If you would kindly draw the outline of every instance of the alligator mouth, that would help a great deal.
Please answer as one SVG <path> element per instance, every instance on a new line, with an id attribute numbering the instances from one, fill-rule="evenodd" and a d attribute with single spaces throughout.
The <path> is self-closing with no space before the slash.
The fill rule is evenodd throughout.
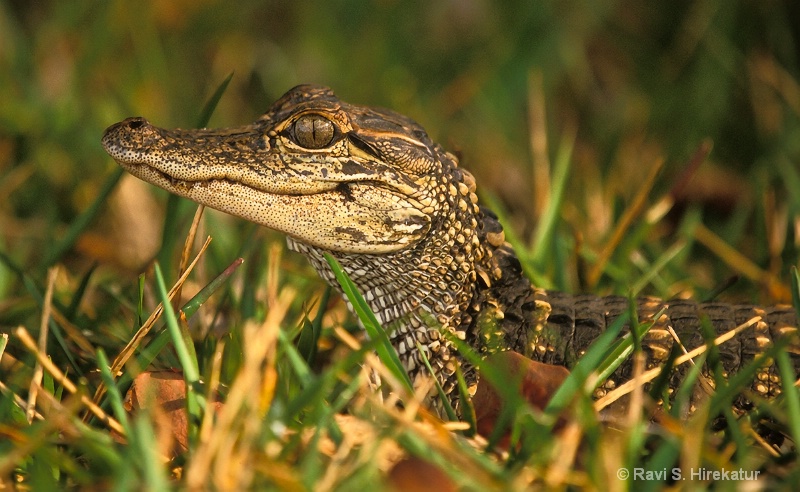
<path id="1" fill-rule="evenodd" d="M 355 185 L 364 185 L 382 189 L 396 193 L 397 191 L 383 182 L 372 180 L 346 181 L 337 182 L 329 181 L 337 184 L 333 188 L 317 190 L 307 193 L 288 192 L 284 193 L 266 190 L 226 177 L 215 177 L 199 180 L 189 180 L 175 177 L 164 171 L 147 163 L 129 161 L 125 163 L 132 174 L 139 175 L 144 174 L 157 176 L 164 183 L 174 190 L 188 192 L 195 187 L 211 186 L 218 184 L 247 188 L 260 193 L 290 197 L 301 197 L 305 196 L 335 193 L 341 195 L 348 201 L 353 201 L 351 187 Z"/>
<path id="2" fill-rule="evenodd" d="M 215 173 L 210 167 L 193 162 L 183 163 L 178 156 L 170 156 L 170 149 L 163 149 L 163 157 L 139 150 L 137 143 L 128 143 L 129 131 L 141 132 L 146 127 L 157 133 L 160 129 L 151 125 L 142 119 L 135 118 L 118 123 L 109 127 L 102 138 L 102 144 L 106 152 L 116 161 L 131 173 L 147 181 L 156 180 L 179 194 L 185 194 L 197 187 L 218 185 L 243 188 L 267 195 L 296 197 L 332 193 L 339 194 L 349 201 L 352 197 L 352 186 L 366 186 L 394 195 L 405 196 L 402 184 L 395 185 L 369 175 L 347 180 L 346 171 L 336 179 L 330 179 L 330 174 L 325 170 L 321 170 L 320 179 L 302 180 L 307 178 L 308 170 L 297 174 L 299 179 L 295 180 L 290 177 L 296 174 L 289 169 L 286 179 L 275 178 L 271 183 L 268 179 L 258 182 L 254 179 L 242 179 L 238 174 L 244 172 L 233 166 L 218 169 Z M 197 167 L 204 167 L 203 175 L 193 179 L 191 169 Z M 164 137 L 158 134 L 152 137 L 155 143 Z M 344 162 L 343 167 L 353 163 Z"/>

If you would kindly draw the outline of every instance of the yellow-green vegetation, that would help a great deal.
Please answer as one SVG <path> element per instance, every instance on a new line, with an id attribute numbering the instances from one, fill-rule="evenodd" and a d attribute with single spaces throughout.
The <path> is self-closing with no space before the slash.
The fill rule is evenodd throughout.
<path id="1" fill-rule="evenodd" d="M 750 366 L 728 384 L 718 378 L 716 395 L 687 421 L 668 416 L 651 425 L 648 403 L 613 427 L 598 421 L 584 382 L 594 370 L 605 371 L 625 348 L 604 340 L 588 353 L 546 413 L 535 411 L 510 394 L 504 416 L 513 426 L 510 447 L 494 446 L 499 436 L 478 437 L 467 423 L 442 423 L 419 406 L 379 336 L 368 341 L 342 303 L 315 275 L 304 259 L 286 251 L 281 235 L 210 210 L 193 222 L 196 207 L 122 173 L 99 145 L 104 127 L 129 116 L 143 115 L 161 127 L 231 126 L 251 122 L 287 89 L 302 82 L 330 85 L 344 101 L 392 108 L 417 120 L 475 174 L 482 200 L 498 212 L 528 274 L 538 286 L 576 292 L 658 295 L 800 305 L 796 270 L 800 257 L 800 9 L 794 1 L 613 2 L 361 1 L 292 2 L 144 1 L 25 2 L 0 0 L 0 333 L 0 486 L 36 490 L 80 489 L 375 490 L 419 475 L 427 484 L 477 490 L 542 488 L 657 489 L 667 486 L 740 488 L 731 471 L 756 472 L 772 486 L 800 482 L 796 443 L 800 436 L 800 410 L 787 355 L 776 346 L 768 354 L 785 371 L 783 396 L 772 402 L 756 401 L 752 414 L 734 415 L 729 404 L 756 368 Z M 188 425 L 176 425 L 175 414 L 158 409 L 141 375 L 175 375 Z M 403 407 L 371 390 L 365 368 L 379 372 L 383 383 L 406 401 Z M 555 419 L 563 408 L 573 409 L 564 422 Z M 777 447 L 762 439 L 766 424 Z M 676 398 L 687 398 L 692 378 Z M 714 350 L 700 356 L 714 362 Z"/>

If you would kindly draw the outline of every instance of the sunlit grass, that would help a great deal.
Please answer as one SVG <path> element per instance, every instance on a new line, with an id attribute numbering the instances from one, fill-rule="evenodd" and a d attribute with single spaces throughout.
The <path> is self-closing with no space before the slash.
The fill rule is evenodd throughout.
<path id="1" fill-rule="evenodd" d="M 476 176 L 482 201 L 499 213 L 526 272 L 538 286 L 577 292 L 674 295 L 800 305 L 796 266 L 800 257 L 800 160 L 796 31 L 781 6 L 734 2 L 724 8 L 631 2 L 586 5 L 537 2 L 499 10 L 485 2 L 333 2 L 274 5 L 245 1 L 232 8 L 226 2 L 147 2 L 23 3 L 0 1 L 0 225 L 0 424 L 0 482 L 38 490 L 185 488 L 315 490 L 365 490 L 387 486 L 396 462 L 411 455 L 431 464 L 459 486 L 471 490 L 618 486 L 617 469 L 730 468 L 756 469 L 788 483 L 800 481 L 795 444 L 800 437 L 800 409 L 788 354 L 777 345 L 769 351 L 783 376 L 783 395 L 775 401 L 756 401 L 750 414 L 733 415 L 730 404 L 756 370 L 755 362 L 727 382 L 720 379 L 713 348 L 704 354 L 718 391 L 686 421 L 679 412 L 703 376 L 695 365 L 676 394 L 666 398 L 666 378 L 640 370 L 639 379 L 653 377 L 648 392 L 636 383 L 625 397 L 644 403 L 612 426 L 598 417 L 590 397 L 594 374 L 605 374 L 624 358 L 637 357 L 635 340 L 600 340 L 548 408 L 540 412 L 509 393 L 505 410 L 512 447 L 498 446 L 501 436 L 475 436 L 472 421 L 446 425 L 427 411 L 399 373 L 391 348 L 373 334 L 368 341 L 337 295 L 323 285 L 302 259 L 286 252 L 282 236 L 210 211 L 192 227 L 193 204 L 132 182 L 101 150 L 99 140 L 105 126 L 138 113 L 163 126 L 238 125 L 258 117 L 276 97 L 298 82 L 325 83 L 350 102 L 386 106 L 417 119 Z M 150 404 L 133 413 L 124 397 L 144 371 L 164 371 L 185 385 L 186 440 L 178 443 L 172 415 Z M 650 422 L 650 397 L 669 401 L 657 425 Z M 765 427 L 786 438 L 778 449 L 760 439 Z M 382 374 L 383 398 L 369 383 L 369 370 Z M 359 311 L 361 325 L 378 329 L 368 311 Z M 663 480 L 634 485 L 659 489 Z"/>

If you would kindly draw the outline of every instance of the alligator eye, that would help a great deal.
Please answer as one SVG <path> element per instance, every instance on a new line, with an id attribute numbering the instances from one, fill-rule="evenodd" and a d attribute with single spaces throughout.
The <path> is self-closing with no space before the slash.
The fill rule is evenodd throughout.
<path id="1" fill-rule="evenodd" d="M 294 140 L 303 147 L 310 149 L 320 149 L 329 145 L 332 141 L 334 137 L 334 126 L 332 122 L 320 115 L 314 114 L 308 114 L 302 116 L 295 121 L 293 125 Z"/>

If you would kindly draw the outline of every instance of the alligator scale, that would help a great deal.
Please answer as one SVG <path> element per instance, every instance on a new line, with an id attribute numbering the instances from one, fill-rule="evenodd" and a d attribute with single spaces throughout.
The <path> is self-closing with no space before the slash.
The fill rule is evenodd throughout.
<path id="1" fill-rule="evenodd" d="M 290 90 L 252 125 L 222 130 L 169 130 L 156 127 L 143 118 L 129 118 L 108 128 L 102 140 L 106 151 L 129 173 L 175 194 L 287 234 L 290 248 L 305 255 L 325 281 L 337 285 L 323 253 L 332 254 L 359 288 L 382 324 L 391 330 L 390 339 L 412 378 L 426 373 L 417 345 L 421 347 L 446 392 L 456 401 L 454 368 L 460 363 L 470 384 L 476 382 L 476 372 L 463 361 L 442 332 L 449 331 L 482 353 L 511 349 L 543 362 L 570 366 L 614 318 L 629 308 L 626 297 L 574 296 L 535 289 L 525 276 L 496 216 L 478 204 L 474 176 L 458 166 L 457 158 L 437 144 L 413 120 L 388 110 L 352 105 L 338 99 L 329 88 L 305 85 Z M 796 337 L 797 317 L 790 307 L 767 308 L 646 298 L 639 299 L 639 318 L 644 321 L 664 312 L 642 341 L 649 368 L 666 361 L 676 336 L 688 351 L 703 344 L 701 317 L 707 316 L 717 333 L 723 333 L 756 317 L 756 322 L 719 348 L 724 371 L 731 374 L 782 336 Z M 774 363 L 761 368 L 751 387 L 755 393 L 769 398 L 780 392 L 780 380 Z M 630 364 L 623 364 L 601 388 L 601 392 L 630 378 Z M 800 374 L 799 344 L 793 340 L 790 348 L 796 374 Z"/>

